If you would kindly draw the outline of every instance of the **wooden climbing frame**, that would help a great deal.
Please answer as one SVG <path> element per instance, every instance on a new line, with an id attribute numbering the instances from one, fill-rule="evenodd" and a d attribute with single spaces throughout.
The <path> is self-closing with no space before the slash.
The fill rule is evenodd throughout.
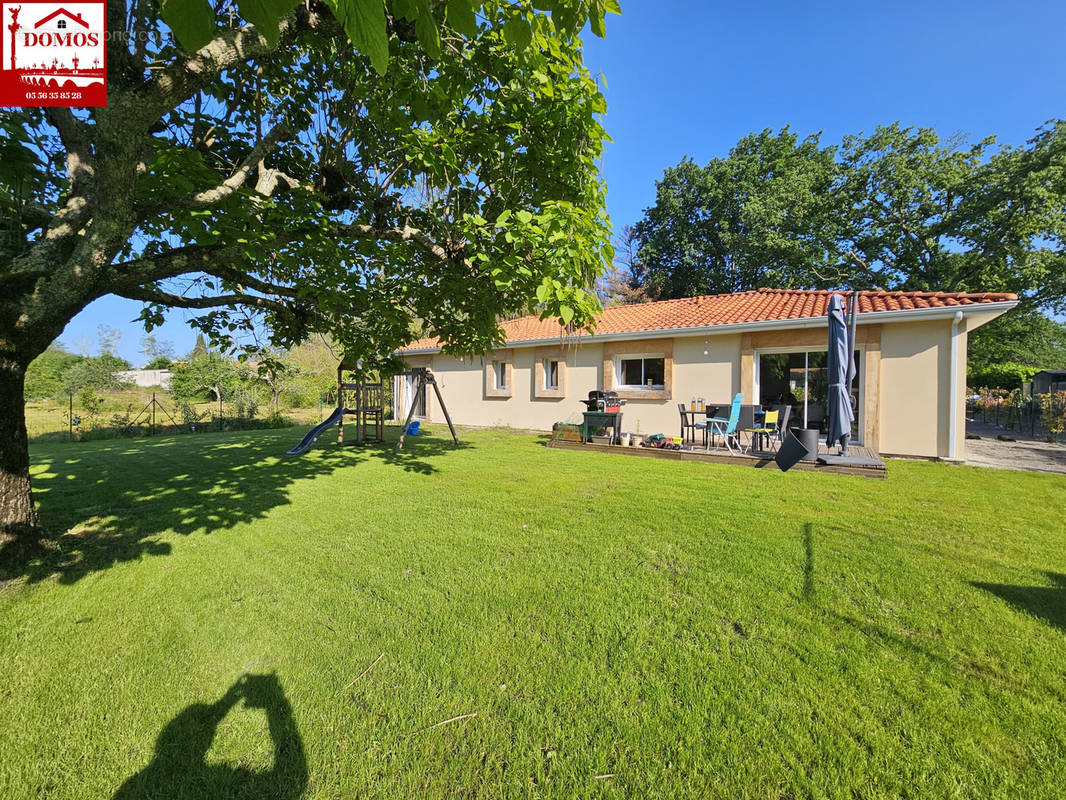
<path id="1" fill-rule="evenodd" d="M 381 442 L 384 438 L 384 417 L 385 399 L 384 386 L 380 383 L 352 383 L 343 381 L 343 372 L 352 370 L 352 367 L 342 362 L 338 369 L 338 382 L 337 405 L 345 410 L 338 425 L 338 444 L 344 444 L 344 416 L 355 416 L 355 444 L 368 441 Z"/>

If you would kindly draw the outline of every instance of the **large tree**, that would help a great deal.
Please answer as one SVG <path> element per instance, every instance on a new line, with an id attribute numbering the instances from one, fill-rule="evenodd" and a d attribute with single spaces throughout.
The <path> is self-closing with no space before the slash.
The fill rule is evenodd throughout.
<path id="1" fill-rule="evenodd" d="M 700 166 L 687 159 L 668 169 L 657 187 L 657 200 L 635 227 L 640 239 L 639 255 L 652 286 L 665 297 L 756 288 L 761 285 L 789 287 L 855 287 L 928 290 L 993 290 L 1018 292 L 1029 308 L 1062 309 L 1066 299 L 1066 121 L 1045 124 L 1025 147 L 998 147 L 991 138 L 969 146 L 957 137 L 944 140 L 931 130 L 889 125 L 866 135 L 846 137 L 840 146 L 821 147 L 817 136 L 800 140 L 786 129 L 777 134 L 766 131 L 743 138 L 727 157 Z"/>
<path id="2" fill-rule="evenodd" d="M 289 345 L 311 332 L 330 332 L 370 369 L 389 365 L 393 349 L 424 333 L 439 335 L 452 350 L 479 351 L 500 341 L 499 318 L 529 309 L 576 325 L 590 321 L 598 305 L 591 287 L 611 257 L 604 193 L 596 168 L 605 134 L 597 118 L 606 106 L 583 64 L 578 34 L 587 21 L 600 36 L 610 0 L 447 0 L 349 0 L 218 4 L 214 13 L 203 0 L 165 0 L 161 8 L 181 43 L 172 40 L 153 0 L 108 0 L 108 105 L 84 111 L 58 108 L 3 111 L 0 173 L 0 541 L 34 533 L 36 518 L 30 491 L 23 395 L 25 369 L 87 304 L 109 293 L 144 302 L 146 327 L 159 323 L 166 308 L 195 309 L 199 325 L 217 345 L 244 328 L 267 324 L 277 345 Z"/>
<path id="3" fill-rule="evenodd" d="M 826 203 L 836 173 L 832 151 L 820 150 L 816 135 L 802 140 L 786 128 L 777 134 L 767 130 L 742 138 L 726 158 L 715 158 L 702 168 L 689 158 L 668 169 L 656 186 L 656 203 L 633 228 L 640 243 L 638 258 L 644 268 L 649 292 L 664 299 L 703 294 L 726 293 L 767 285 L 790 286 L 814 269 L 826 269 L 827 243 L 835 234 L 836 217 Z"/>

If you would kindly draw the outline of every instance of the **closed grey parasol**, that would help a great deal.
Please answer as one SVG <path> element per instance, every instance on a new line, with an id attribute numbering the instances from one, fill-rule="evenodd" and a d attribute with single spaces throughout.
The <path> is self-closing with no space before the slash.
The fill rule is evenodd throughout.
<path id="1" fill-rule="evenodd" d="M 842 453 L 846 452 L 854 416 L 850 395 L 849 377 L 854 374 L 853 348 L 849 340 L 849 333 L 845 310 L 845 300 L 840 294 L 834 294 L 830 299 L 828 315 L 828 340 L 827 371 L 828 391 L 826 405 L 828 428 L 826 443 L 828 447 L 840 443 Z"/>

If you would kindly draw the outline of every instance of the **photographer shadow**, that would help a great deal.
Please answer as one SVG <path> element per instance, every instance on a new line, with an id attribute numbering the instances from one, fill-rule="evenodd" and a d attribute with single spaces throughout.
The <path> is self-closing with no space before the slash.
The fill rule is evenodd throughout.
<path id="1" fill-rule="evenodd" d="M 157 737 L 153 759 L 145 768 L 127 780 L 113 796 L 113 800 L 142 800 L 196 798 L 271 798 L 282 800 L 299 797 L 307 786 L 308 772 L 303 746 L 287 699 L 276 675 L 246 675 L 231 686 L 224 696 L 210 706 L 201 703 L 188 706 L 168 724 Z M 243 698 L 246 707 L 264 709 L 273 746 L 273 767 L 269 770 L 259 771 L 222 764 L 207 764 L 206 758 L 220 723 Z"/>

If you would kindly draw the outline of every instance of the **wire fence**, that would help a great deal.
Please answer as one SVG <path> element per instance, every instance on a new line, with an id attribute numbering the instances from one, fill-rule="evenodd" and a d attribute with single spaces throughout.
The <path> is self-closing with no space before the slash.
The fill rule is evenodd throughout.
<path id="1" fill-rule="evenodd" d="M 1063 441 L 1066 428 L 1066 391 L 1058 391 L 1046 394 L 1030 394 L 1018 389 L 1010 390 L 981 388 L 969 391 L 967 402 L 967 417 L 986 423 L 995 425 L 1010 431 L 1051 442 Z"/>
<path id="2" fill-rule="evenodd" d="M 258 405 L 238 402 L 186 403 L 152 395 L 146 402 L 142 399 L 118 407 L 107 398 L 70 396 L 66 404 L 48 403 L 27 403 L 26 408 L 27 431 L 31 441 L 88 441 L 101 439 L 130 438 L 159 435 L 193 434 L 226 431 L 283 428 L 311 424 L 322 418 L 322 404 L 316 409 L 288 409 L 275 413 Z"/>
<path id="3" fill-rule="evenodd" d="M 313 408 L 281 408 L 275 412 L 270 404 L 251 394 L 240 393 L 210 402 L 191 403 L 174 399 L 166 392 L 127 392 L 100 396 L 89 393 L 72 394 L 62 399 L 27 403 L 25 409 L 28 434 L 31 441 L 86 441 L 104 439 L 296 427 L 317 424 L 332 413 L 336 403 L 336 393 L 320 397 Z M 394 399 L 392 381 L 384 381 L 385 419 L 391 418 Z"/>

